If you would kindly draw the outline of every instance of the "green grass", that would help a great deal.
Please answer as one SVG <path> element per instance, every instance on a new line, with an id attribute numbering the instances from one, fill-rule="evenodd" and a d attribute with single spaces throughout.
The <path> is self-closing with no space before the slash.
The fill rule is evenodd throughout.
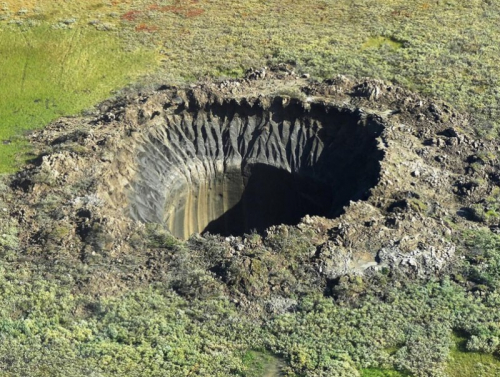
<path id="1" fill-rule="evenodd" d="M 449 376 L 458 377 L 487 377 L 500 375 L 500 360 L 492 354 L 488 354 L 477 352 L 473 352 L 467 351 L 466 347 L 467 339 L 462 337 L 454 336 L 453 339 L 455 344 L 454 345 L 450 352 L 450 358 L 446 370 Z"/>
<path id="2" fill-rule="evenodd" d="M 63 115 L 77 114 L 109 96 L 112 90 L 123 86 L 137 78 L 138 74 L 155 66 L 155 53 L 139 49 L 133 52 L 125 52 L 120 42 L 115 36 L 90 29 L 55 30 L 47 26 L 38 26 L 31 28 L 8 28 L 0 29 L 0 106 L 0 173 L 13 172 L 26 157 L 27 145 L 19 135 L 26 131 L 41 128 L 51 121 Z"/>
<path id="3" fill-rule="evenodd" d="M 396 50 L 403 47 L 403 42 L 394 39 L 389 37 L 378 36 L 376 37 L 372 37 L 367 40 L 362 46 L 362 50 L 369 48 L 381 48 L 385 45 L 389 46 L 391 49 Z"/>
<path id="4" fill-rule="evenodd" d="M 250 350 L 245 353 L 243 357 L 243 364 L 247 370 L 246 372 L 248 377 L 279 377 L 279 372 L 280 360 L 269 353 L 265 351 L 260 351 Z"/>
<path id="5" fill-rule="evenodd" d="M 312 3 L 287 0 L 210 1 L 148 0 L 102 2 L 98 0 L 88 0 L 80 2 L 26 1 L 8 0 L 6 10 L 1 9 L 0 68 L 6 67 L 8 74 L 1 84 L 0 95 L 9 94 L 8 101 L 3 100 L 0 114 L 5 120 L 0 129 L 0 140 L 11 136 L 20 130 L 39 127 L 59 115 L 73 114 L 106 97 L 111 89 L 117 89 L 134 79 L 131 74 L 148 70 L 150 59 L 143 56 L 160 52 L 162 68 L 152 76 L 153 81 L 192 81 L 202 77 L 233 77 L 242 75 L 249 67 L 259 67 L 270 63 L 287 62 L 319 79 L 338 74 L 347 74 L 390 80 L 409 88 L 449 102 L 460 109 L 474 113 L 474 127 L 484 136 L 495 137 L 500 124 L 499 100 L 500 34 L 496 32 L 500 19 L 500 3 L 479 1 L 377 0 L 325 0 Z M 0 146 L 0 172 L 15 169 L 14 155 L 24 147 L 18 142 L 8 146 Z M 32 28 L 26 33 L 10 29 L 9 22 L 45 25 Z M 142 52 L 129 54 L 119 49 L 123 45 L 129 49 L 140 48 Z M 96 29 L 108 27 L 117 31 L 96 33 Z M 27 79 L 22 79 L 27 60 Z M 74 24 L 66 25 L 64 20 L 75 20 Z M 41 97 L 42 101 L 33 106 L 33 102 Z M 28 12 L 18 14 L 23 7 Z M 25 57 L 33 51 L 32 58 Z"/>
<path id="6" fill-rule="evenodd" d="M 406 377 L 409 375 L 404 373 L 393 370 L 374 368 L 368 368 L 362 370 L 361 377 Z"/>

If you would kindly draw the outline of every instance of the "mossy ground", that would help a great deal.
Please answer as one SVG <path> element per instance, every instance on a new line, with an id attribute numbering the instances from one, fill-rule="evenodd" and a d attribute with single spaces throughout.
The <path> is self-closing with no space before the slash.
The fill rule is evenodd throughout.
<path id="1" fill-rule="evenodd" d="M 110 269 L 132 269 L 144 264 L 141 256 L 114 266 L 99 263 L 67 262 L 61 257 L 56 265 L 40 263 L 34 256 L 15 252 L 15 246 L 3 249 L 0 262 L 0 367 L 5 376 L 140 376 L 176 376 L 180 375 L 269 377 L 286 376 L 327 376 L 331 375 L 373 377 L 440 376 L 456 377 L 495 376 L 500 369 L 500 363 L 495 356 L 499 348 L 498 286 L 494 282 L 500 280 L 496 265 L 500 257 L 500 236 L 479 235 L 478 263 L 459 266 L 469 283 L 482 274 L 494 277 L 492 285 L 479 295 L 467 289 L 467 284 L 445 278 L 433 281 L 410 281 L 402 277 L 376 276 L 374 280 L 350 279 L 335 300 L 314 289 L 289 298 L 295 302 L 293 309 L 271 316 L 263 322 L 237 305 L 227 294 L 245 288 L 223 282 L 204 268 L 203 253 L 217 254 L 224 251 L 215 242 L 196 240 L 175 243 L 150 228 L 151 243 L 162 253 L 175 255 L 166 281 L 147 285 L 134 283 L 119 291 L 114 290 Z M 291 235 L 275 237 L 272 241 L 288 245 L 276 255 L 271 253 L 253 256 L 265 264 L 278 257 L 291 261 L 289 266 L 284 266 L 279 275 L 285 276 L 289 267 L 300 277 L 300 269 L 293 260 L 309 250 L 307 239 Z M 269 278 L 265 275 L 252 275 L 248 284 L 266 286 Z M 463 338 L 456 338 L 457 328 Z"/>
<path id="2" fill-rule="evenodd" d="M 494 355 L 477 352 L 471 352 L 467 350 L 467 337 L 454 335 L 453 338 L 454 344 L 450 352 L 450 360 L 446 370 L 449 376 L 460 377 L 484 377 L 496 375 L 500 374 L 500 360 Z"/>
<path id="3" fill-rule="evenodd" d="M 108 1 L 90 0 L 78 2 L 25 1 L 8 0 L 0 9 L 3 52 L 0 61 L 3 70 L 11 73 L 1 81 L 8 93 L 19 93 L 21 87 L 29 93 L 3 97 L 0 115 L 13 118 L 5 109 L 17 108 L 22 113 L 33 113 L 33 101 L 40 97 L 35 88 L 41 81 L 48 85 L 49 106 L 58 106 L 47 111 L 38 110 L 34 122 L 30 114 L 5 122 L 0 138 L 4 140 L 16 131 L 38 127 L 59 115 L 78 112 L 109 95 L 110 91 L 121 87 L 139 73 L 157 73 L 147 81 L 190 81 L 204 76 L 221 77 L 239 76 L 250 67 L 279 62 L 294 63 L 297 68 L 320 79 L 340 73 L 387 79 L 414 90 L 449 101 L 459 109 L 473 112 L 476 118 L 476 129 L 486 135 L 495 135 L 498 122 L 498 66 L 500 62 L 500 34 L 496 32 L 500 17 L 500 3 L 492 1 L 411 1 L 393 0 L 296 2 L 291 0 L 207 1 L 192 0 L 188 1 Z M 9 146 L 0 145 L 2 165 L 0 171 L 13 170 L 13 157 L 22 144 L 16 141 Z M 87 86 L 90 91 L 71 97 L 75 93 L 58 84 L 62 79 L 68 85 Z M 151 52 L 162 62 L 161 68 L 155 71 L 151 64 Z M 149 53 L 130 53 L 138 48 L 147 48 Z M 49 31 L 41 33 L 38 25 L 49 27 Z M 26 62 L 29 75 L 22 79 Z M 71 106 L 63 105 L 68 93 Z M 71 55 L 64 61 L 71 47 Z M 78 60 L 89 63 L 80 65 Z M 39 107 L 45 104 L 43 97 Z"/>
<path id="4" fill-rule="evenodd" d="M 370 369 L 366 369 L 362 370 L 362 372 L 361 376 L 364 377 L 404 377 L 408 375 L 400 372 L 393 370 L 374 368 L 368 368 Z"/>
<path id="5" fill-rule="evenodd" d="M 23 154 L 19 155 L 19 151 L 29 151 L 26 143 L 22 137 L 23 132 L 43 127 L 49 122 L 63 115 L 75 115 L 110 95 L 110 91 L 126 84 L 147 68 L 154 69 L 155 64 L 154 53 L 139 49 L 128 53 L 124 51 L 118 39 L 90 29 L 56 30 L 45 24 L 29 28 L 19 29 L 6 28 L 0 31 L 0 99 L 0 112 L 1 116 L 0 129 L 0 172 L 12 172 L 29 155 Z"/>

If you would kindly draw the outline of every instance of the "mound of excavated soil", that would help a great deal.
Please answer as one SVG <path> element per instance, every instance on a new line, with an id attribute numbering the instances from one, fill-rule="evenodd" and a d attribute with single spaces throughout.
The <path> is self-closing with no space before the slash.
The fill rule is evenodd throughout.
<path id="1" fill-rule="evenodd" d="M 180 239 L 202 232 L 240 237 L 253 231 L 268 234 L 286 231 L 287 227 L 297 227 L 310 235 L 316 247 L 310 263 L 318 273 L 331 279 L 346 273 L 359 273 L 386 267 L 421 275 L 438 273 L 454 257 L 455 245 L 451 240 L 455 229 L 481 226 L 481 218 L 473 211 L 498 183 L 498 161 L 494 159 L 495 146 L 475 139 L 469 130 L 467 117 L 454 112 L 444 104 L 425 99 L 395 86 L 374 80 L 357 81 L 342 76 L 320 83 L 301 78 L 285 67 L 250 72 L 245 79 L 220 82 L 205 82 L 186 88 L 164 86 L 155 91 L 128 95 L 102 104 L 98 113 L 88 117 L 60 119 L 40 133 L 32 135 L 32 140 L 40 149 L 40 157 L 29 168 L 13 177 L 12 184 L 16 199 L 9 210 L 22 229 L 22 240 L 24 249 L 59 250 L 80 257 L 105 251 L 113 258 L 141 249 L 140 233 L 146 223 L 158 223 Z M 220 237 L 220 243 L 231 249 L 235 247 L 234 237 Z"/>

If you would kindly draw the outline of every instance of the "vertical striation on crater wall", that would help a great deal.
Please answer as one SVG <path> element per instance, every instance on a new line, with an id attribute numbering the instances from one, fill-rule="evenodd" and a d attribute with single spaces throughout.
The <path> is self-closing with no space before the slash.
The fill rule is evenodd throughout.
<path id="1" fill-rule="evenodd" d="M 272 225 L 298 223 L 305 214 L 332 217 L 338 215 L 349 201 L 366 198 L 370 189 L 377 183 L 383 152 L 379 149 L 377 140 L 383 129 L 383 124 L 375 118 L 367 117 L 359 110 L 312 102 L 308 103 L 276 97 L 267 103 L 230 100 L 200 105 L 189 101 L 173 108 L 167 107 L 164 113 L 154 117 L 137 151 L 138 174 L 133 183 L 130 210 L 132 217 L 143 222 L 163 223 L 177 237 L 187 239 L 191 234 L 205 231 L 222 234 L 243 234 L 253 230 L 261 231 Z"/>

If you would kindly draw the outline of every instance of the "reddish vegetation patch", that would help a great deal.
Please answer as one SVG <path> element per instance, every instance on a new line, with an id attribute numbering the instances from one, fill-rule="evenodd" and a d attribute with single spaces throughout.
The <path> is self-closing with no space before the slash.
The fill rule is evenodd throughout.
<path id="1" fill-rule="evenodd" d="M 185 13 L 186 17 L 191 18 L 191 17 L 195 17 L 199 16 L 204 13 L 204 10 L 199 8 L 195 8 L 195 9 L 190 10 Z"/>
<path id="2" fill-rule="evenodd" d="M 152 33 L 157 31 L 159 27 L 155 26 L 147 25 L 143 23 L 142 23 L 138 25 L 137 25 L 135 29 L 138 32 L 145 32 Z"/>
<path id="3" fill-rule="evenodd" d="M 139 15 L 141 15 L 142 12 L 141 11 L 133 10 L 134 11 L 130 11 L 122 15 L 122 17 L 121 17 L 123 20 L 132 21 L 136 20 Z"/>
<path id="4" fill-rule="evenodd" d="M 192 0 L 187 2 L 176 1 L 175 5 L 167 6 L 152 5 L 148 8 L 151 10 L 156 10 L 162 12 L 169 12 L 174 14 L 183 16 L 188 18 L 195 17 L 199 16 L 205 12 L 202 8 L 191 7 L 194 5 L 199 3 L 199 0 Z"/>

